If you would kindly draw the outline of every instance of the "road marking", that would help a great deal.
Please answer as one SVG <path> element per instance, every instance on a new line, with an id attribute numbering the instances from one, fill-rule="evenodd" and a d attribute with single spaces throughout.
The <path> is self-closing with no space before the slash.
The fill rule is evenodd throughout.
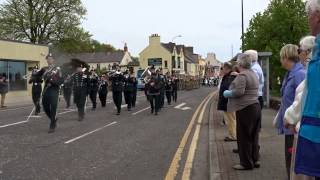
<path id="1" fill-rule="evenodd" d="M 150 107 L 146 107 L 148 108 L 145 108 L 132 114 L 132 115 L 136 115 L 149 109 L 150 109 Z"/>
<path id="2" fill-rule="evenodd" d="M 201 112 L 198 118 L 198 122 L 197 122 L 195 131 L 190 146 L 187 158 L 184 169 L 182 175 L 182 179 L 184 180 L 188 180 L 190 179 L 190 175 L 192 170 L 195 153 L 196 151 L 199 138 L 199 136 L 201 128 L 201 124 L 203 120 L 204 113 L 207 107 L 209 102 L 212 98 L 214 96 L 211 96 L 206 102 L 202 108 Z"/>
<path id="3" fill-rule="evenodd" d="M 185 111 L 185 110 L 189 110 L 192 108 L 188 107 L 182 107 L 186 105 L 186 103 L 182 103 L 178 105 L 173 108 L 178 109 Z"/>
<path id="4" fill-rule="evenodd" d="M 212 93 L 205 98 L 197 108 L 188 126 L 184 135 L 183 136 L 171 163 L 165 178 L 165 180 L 174 180 L 178 172 L 179 167 L 179 163 L 181 159 L 183 151 L 186 145 L 191 132 L 195 122 L 197 116 L 201 108 L 208 98 L 209 98 L 214 94 Z"/>
<path id="5" fill-rule="evenodd" d="M 27 123 L 29 121 L 22 121 L 14 123 L 1 126 L 0 127 L 0 128 L 4 128 L 16 125 Z"/>
<path id="6" fill-rule="evenodd" d="M 89 135 L 99 131 L 107 127 L 117 124 L 116 120 L 115 122 L 113 122 L 104 126 L 94 130 L 90 132 L 86 133 L 82 135 L 72 139 L 65 142 L 64 144 L 69 144 L 76 141 Z"/>
<path id="7" fill-rule="evenodd" d="M 42 118 L 42 116 L 36 115 L 32 115 L 34 116 L 30 116 L 30 118 Z M 26 117 L 28 117 L 27 115 Z"/>
<path id="8" fill-rule="evenodd" d="M 73 109 L 71 110 L 59 113 L 58 114 L 58 115 L 67 114 L 68 113 L 78 111 L 75 109 Z"/>

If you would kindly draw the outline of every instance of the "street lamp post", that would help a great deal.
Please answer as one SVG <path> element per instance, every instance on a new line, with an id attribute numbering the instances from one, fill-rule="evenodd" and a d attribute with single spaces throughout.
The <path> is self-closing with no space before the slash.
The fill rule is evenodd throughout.
<path id="1" fill-rule="evenodd" d="M 242 19 L 242 39 L 241 37 L 242 41 L 242 53 L 244 51 L 243 47 L 244 43 L 244 9 L 243 0 L 241 0 L 241 9 L 242 17 L 241 15 Z"/>
<path id="2" fill-rule="evenodd" d="M 176 38 L 181 38 L 183 36 L 181 35 L 176 35 L 178 36 L 174 36 L 172 39 L 172 41 L 173 43 Z"/>

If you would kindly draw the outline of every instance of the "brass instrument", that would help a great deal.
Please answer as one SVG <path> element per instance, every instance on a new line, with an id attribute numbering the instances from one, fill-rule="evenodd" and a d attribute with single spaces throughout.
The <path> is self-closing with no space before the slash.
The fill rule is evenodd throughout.
<path id="1" fill-rule="evenodd" d="M 143 79 L 144 83 L 148 83 L 150 81 L 151 75 L 150 67 L 146 68 L 145 70 L 141 75 L 141 76 Z"/>

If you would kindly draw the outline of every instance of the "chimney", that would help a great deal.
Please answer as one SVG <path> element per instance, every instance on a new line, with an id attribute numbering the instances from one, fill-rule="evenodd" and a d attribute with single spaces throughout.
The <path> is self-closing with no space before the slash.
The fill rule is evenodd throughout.
<path id="1" fill-rule="evenodd" d="M 159 45 L 161 41 L 160 38 L 161 37 L 157 34 L 152 34 L 149 38 L 149 45 L 154 46 L 155 45 Z"/>
<path id="2" fill-rule="evenodd" d="M 128 48 L 127 43 L 125 43 L 124 48 L 124 52 L 128 52 Z"/>

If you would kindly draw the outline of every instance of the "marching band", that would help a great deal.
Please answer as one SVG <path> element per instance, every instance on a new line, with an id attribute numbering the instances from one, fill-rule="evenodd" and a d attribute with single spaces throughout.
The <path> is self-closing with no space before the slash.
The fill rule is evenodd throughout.
<path id="1" fill-rule="evenodd" d="M 138 80 L 135 76 L 133 71 L 126 70 L 125 72 L 121 72 L 120 66 L 115 66 L 111 72 L 103 73 L 100 77 L 93 68 L 89 73 L 88 69 L 84 63 L 78 59 L 72 59 L 72 65 L 74 68 L 72 73 L 62 74 L 65 72 L 59 66 L 55 65 L 55 60 L 50 53 L 46 58 L 49 66 L 39 69 L 37 65 L 33 69 L 31 74 L 25 77 L 31 76 L 30 77 L 29 83 L 32 84 L 32 99 L 35 107 L 34 109 L 37 116 L 40 112 L 40 106 L 41 92 L 42 94 L 42 103 L 44 112 L 50 120 L 49 133 L 54 133 L 57 125 L 57 108 L 60 90 L 61 89 L 66 103 L 66 107 L 69 108 L 71 104 L 71 96 L 73 93 L 73 101 L 77 108 L 78 112 L 78 121 L 83 121 L 85 117 L 85 113 L 88 95 L 92 103 L 92 110 L 95 110 L 97 106 L 96 100 L 98 95 L 102 107 L 106 107 L 106 103 L 108 91 L 109 82 L 112 90 L 113 100 L 117 110 L 115 114 L 120 115 L 123 95 L 127 106 L 127 110 L 130 111 L 135 108 L 138 88 Z M 152 66 L 146 69 L 142 74 L 143 81 L 145 84 L 145 90 L 147 99 L 150 103 L 151 113 L 157 115 L 163 107 L 165 96 L 167 99 L 168 105 L 177 101 L 177 87 L 178 79 L 168 73 L 164 75 L 161 68 L 157 70 Z M 44 87 L 42 91 L 42 84 L 44 81 Z"/>

